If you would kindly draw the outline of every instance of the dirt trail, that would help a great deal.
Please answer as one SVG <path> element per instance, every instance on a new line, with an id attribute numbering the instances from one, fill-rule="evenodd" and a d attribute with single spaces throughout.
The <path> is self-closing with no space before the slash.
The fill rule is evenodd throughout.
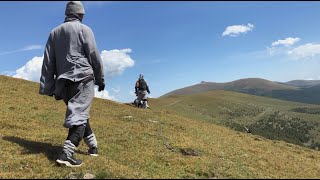
<path id="1" fill-rule="evenodd" d="M 171 106 L 178 103 L 179 102 L 183 100 L 178 100 L 170 104 L 163 106 L 162 107 L 162 108 L 166 107 Z"/>

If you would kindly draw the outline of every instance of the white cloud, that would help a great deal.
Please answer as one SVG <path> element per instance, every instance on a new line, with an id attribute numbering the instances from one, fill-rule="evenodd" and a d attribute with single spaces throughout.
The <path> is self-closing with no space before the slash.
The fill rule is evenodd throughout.
<path id="1" fill-rule="evenodd" d="M 121 49 L 123 50 L 113 49 L 115 50 L 106 51 L 108 50 L 103 50 L 101 53 L 102 60 L 103 62 L 105 75 L 105 79 L 107 80 L 116 75 L 121 75 L 125 69 L 130 67 L 134 66 L 134 60 L 127 54 L 132 52 L 132 50 L 130 49 Z"/>
<path id="2" fill-rule="evenodd" d="M 42 57 L 38 57 L 36 56 L 29 61 L 23 66 L 17 70 L 13 76 L 13 77 L 18 78 L 20 78 L 32 81 L 39 82 L 40 80 L 41 71 L 43 59 L 43 55 Z"/>
<path id="3" fill-rule="evenodd" d="M 39 45 L 30 45 L 28 46 L 27 46 L 23 48 L 15 50 L 10 51 L 0 52 L 0 55 L 4 55 L 9 54 L 21 52 L 25 51 L 38 50 L 43 48 L 43 46 Z"/>
<path id="4" fill-rule="evenodd" d="M 111 96 L 107 90 L 100 91 L 99 93 L 98 88 L 99 87 L 95 87 L 95 96 L 96 98 L 107 99 L 115 101 L 117 101 L 117 99 L 113 96 Z"/>
<path id="5" fill-rule="evenodd" d="M 273 56 L 274 55 L 287 55 L 288 50 L 292 49 L 290 47 L 282 46 L 277 47 L 279 46 L 275 46 L 273 47 L 267 47 L 267 53 L 268 51 L 269 55 Z"/>
<path id="6" fill-rule="evenodd" d="M 270 55 L 283 55 L 287 56 L 291 59 L 296 59 L 294 60 L 311 58 L 320 55 L 320 44 L 313 43 L 309 43 L 302 45 L 293 47 L 294 44 L 301 40 L 300 38 L 296 37 L 297 38 L 288 37 L 288 38 L 276 41 L 272 43 L 271 47 L 267 47 L 267 51 L 268 51 Z"/>
<path id="7" fill-rule="evenodd" d="M 222 36 L 230 36 L 234 37 L 239 35 L 243 33 L 245 34 L 246 33 L 253 30 L 254 26 L 254 25 L 249 23 L 246 25 L 236 25 L 228 26 L 222 34 Z"/>
<path id="8" fill-rule="evenodd" d="M 288 51 L 288 54 L 291 56 L 296 59 L 309 58 L 316 57 L 314 56 L 320 55 L 320 44 L 316 44 L 308 43 L 309 44 L 305 44 L 292 49 L 293 50 Z"/>
<path id="9" fill-rule="evenodd" d="M 29 45 L 31 46 L 27 46 L 21 49 L 23 51 L 28 51 L 33 50 L 42 49 L 42 46 L 40 45 Z"/>
<path id="10" fill-rule="evenodd" d="M 128 53 L 132 52 L 131 49 L 122 49 L 120 50 L 117 49 L 109 51 L 105 50 L 101 51 L 101 56 L 104 68 L 105 79 L 106 81 L 110 80 L 114 76 L 120 75 L 128 68 L 134 66 L 134 61 Z M 16 78 L 19 78 L 36 82 L 39 82 L 40 80 L 43 57 L 38 57 L 36 56 L 29 61 L 23 66 L 17 70 L 11 75 Z M 95 97 L 107 99 L 116 100 L 116 98 L 110 95 L 108 91 L 98 92 L 96 89 Z M 29 50 L 38 48 L 38 46 L 29 46 L 24 48 L 25 50 Z M 120 88 L 116 89 L 112 87 L 112 91 L 117 94 L 120 90 Z"/>
<path id="11" fill-rule="evenodd" d="M 288 38 L 281 40 L 276 41 L 272 43 L 272 47 L 273 46 L 283 45 L 287 47 L 292 45 L 301 40 L 299 39 L 301 38 L 295 37 L 297 38 L 288 37 Z"/>
<path id="12" fill-rule="evenodd" d="M 116 94 L 118 94 L 120 92 L 120 88 L 119 87 L 117 88 L 111 88 L 112 91 Z"/>

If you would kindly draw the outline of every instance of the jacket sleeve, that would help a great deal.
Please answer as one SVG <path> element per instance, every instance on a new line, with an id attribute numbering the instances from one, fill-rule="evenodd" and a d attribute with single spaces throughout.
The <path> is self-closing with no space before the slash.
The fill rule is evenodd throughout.
<path id="1" fill-rule="evenodd" d="M 95 81 L 95 85 L 99 85 L 97 86 L 104 84 L 104 76 L 103 65 L 101 57 L 95 41 L 94 35 L 92 31 L 89 27 L 88 27 L 83 30 L 83 38 L 84 48 L 87 55 L 87 57 L 89 61 L 92 66 L 94 73 Z"/>
<path id="2" fill-rule="evenodd" d="M 56 62 L 54 49 L 53 45 L 52 34 L 51 32 L 47 41 L 44 53 L 44 55 L 42 67 L 40 81 L 40 88 L 39 93 L 42 95 L 47 95 L 52 96 L 55 89 L 55 84 L 56 66 Z"/>

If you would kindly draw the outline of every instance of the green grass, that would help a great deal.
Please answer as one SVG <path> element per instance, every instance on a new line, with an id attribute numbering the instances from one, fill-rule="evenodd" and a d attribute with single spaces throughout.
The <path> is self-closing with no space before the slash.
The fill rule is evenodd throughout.
<path id="1" fill-rule="evenodd" d="M 158 110 L 166 110 L 194 120 L 199 120 L 225 126 L 241 132 L 245 132 L 245 127 L 247 127 L 251 130 L 253 134 L 260 135 L 269 139 L 282 140 L 291 143 L 312 148 L 320 147 L 320 116 L 319 112 L 320 106 L 286 101 L 264 97 L 248 95 L 248 94 L 217 90 L 203 93 L 188 95 L 179 95 L 164 97 L 157 99 L 151 99 L 150 102 L 151 107 Z"/>
<path id="2" fill-rule="evenodd" d="M 87 173 L 93 174 L 98 178 L 316 178 L 320 177 L 320 152 L 280 141 L 274 141 L 250 134 L 233 131 L 227 128 L 203 121 L 199 121 L 180 116 L 166 110 L 144 110 L 135 108 L 131 106 L 100 99 L 95 99 L 91 110 L 91 123 L 99 144 L 99 157 L 85 155 L 87 148 L 83 142 L 79 146 L 76 156 L 85 162 L 80 168 L 70 168 L 58 166 L 55 161 L 60 152 L 68 130 L 62 127 L 66 105 L 61 101 L 55 101 L 53 97 L 41 96 L 38 93 L 39 84 L 23 80 L 0 76 L 0 160 L 0 178 L 64 178 L 73 172 L 78 178 Z M 123 118 L 130 115 L 134 118 Z"/>

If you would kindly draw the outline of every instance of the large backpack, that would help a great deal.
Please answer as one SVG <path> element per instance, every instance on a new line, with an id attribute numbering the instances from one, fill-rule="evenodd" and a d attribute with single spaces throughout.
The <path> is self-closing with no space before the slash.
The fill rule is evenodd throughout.
<path id="1" fill-rule="evenodd" d="M 144 79 L 140 79 L 139 82 L 139 90 L 145 91 L 146 89 L 147 91 L 147 84 L 145 80 Z"/>

